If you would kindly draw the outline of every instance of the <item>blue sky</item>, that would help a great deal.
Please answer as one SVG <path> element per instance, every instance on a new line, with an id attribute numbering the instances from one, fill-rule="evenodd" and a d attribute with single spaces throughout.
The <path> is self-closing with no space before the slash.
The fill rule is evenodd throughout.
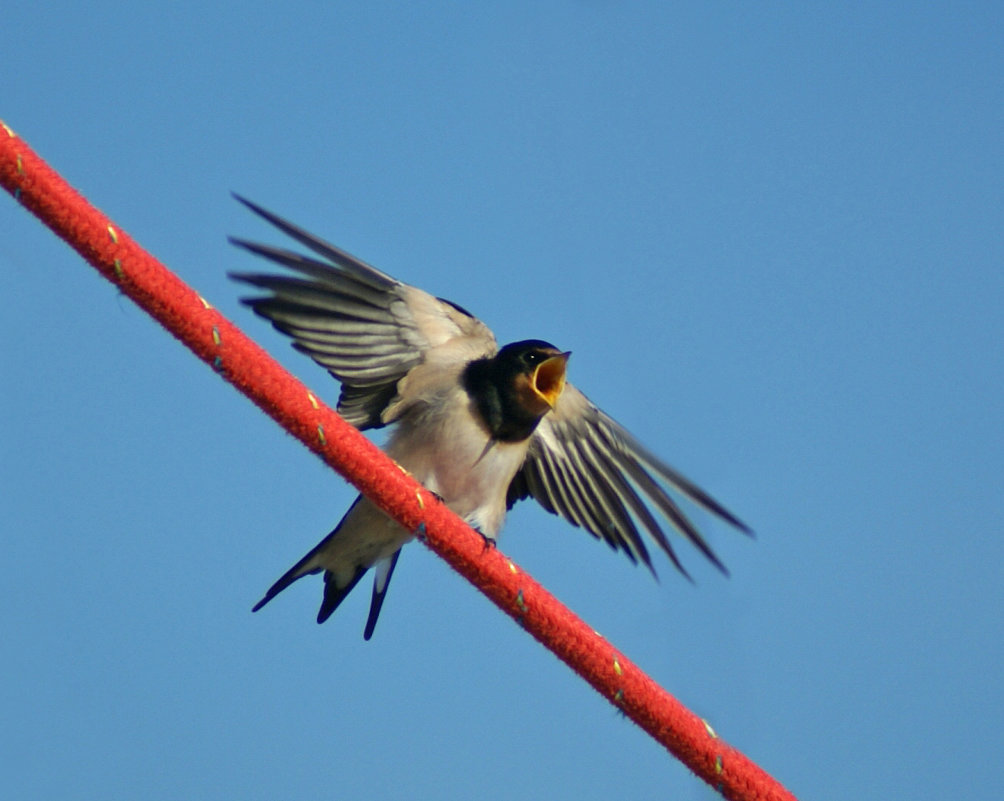
<path id="1" fill-rule="evenodd" d="M 471 308 L 505 341 L 537 337 L 574 351 L 570 378 L 653 449 L 713 493 L 757 529 L 755 542 L 698 515 L 732 577 L 726 579 L 681 545 L 694 586 L 658 560 L 659 579 L 529 503 L 513 511 L 500 546 L 733 744 L 806 799 L 985 797 L 990 768 L 1004 758 L 1002 482 L 1004 341 L 1004 15 L 999 4 L 535 4 L 387 3 L 79 4 L 13 2 L 4 12 L 0 117 L 90 199 L 330 402 L 337 385 L 244 307 L 225 272 L 259 266 L 224 237 L 276 238 L 228 196 L 238 190 L 400 278 Z M 404 552 L 374 640 L 362 642 L 369 591 L 357 592 L 324 627 L 313 623 L 322 584 L 306 578 L 256 616 L 249 609 L 266 588 L 336 523 L 355 494 L 7 198 L 0 202 L 0 270 L 5 286 L 0 523 L 5 581 L 0 597 L 0 711 L 5 794 L 12 798 L 712 798 L 712 793 L 420 545 Z"/>

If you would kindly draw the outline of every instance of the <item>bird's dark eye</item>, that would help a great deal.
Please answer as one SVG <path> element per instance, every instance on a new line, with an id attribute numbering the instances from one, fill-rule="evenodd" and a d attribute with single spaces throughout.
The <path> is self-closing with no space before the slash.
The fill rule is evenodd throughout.
<path id="1" fill-rule="evenodd" d="M 540 353 L 535 351 L 531 351 L 524 354 L 524 359 L 525 363 L 531 366 L 535 365 L 541 362 L 544 356 Z"/>

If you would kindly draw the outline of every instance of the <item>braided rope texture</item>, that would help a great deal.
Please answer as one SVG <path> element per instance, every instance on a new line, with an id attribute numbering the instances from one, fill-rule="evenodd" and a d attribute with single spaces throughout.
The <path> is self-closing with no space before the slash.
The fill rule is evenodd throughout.
<path id="1" fill-rule="evenodd" d="M 202 298 L 87 201 L 0 120 L 0 184 L 25 207 L 188 348 L 386 512 L 411 531 L 500 608 L 589 683 L 599 693 L 726 798 L 741 801 L 793 801 L 795 796 L 748 758 L 719 739 L 709 725 L 686 708 L 498 550 L 484 548 L 483 539 L 353 427 L 313 396 L 304 386 Z"/>

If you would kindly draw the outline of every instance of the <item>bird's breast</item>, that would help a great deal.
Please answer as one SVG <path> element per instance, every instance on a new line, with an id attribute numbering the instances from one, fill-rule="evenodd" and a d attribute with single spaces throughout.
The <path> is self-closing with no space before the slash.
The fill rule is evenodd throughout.
<path id="1" fill-rule="evenodd" d="M 525 459 L 528 442 L 512 443 L 491 442 L 488 432 L 465 391 L 456 387 L 427 403 L 418 404 L 401 418 L 387 445 L 388 453 L 426 487 L 441 496 L 450 508 L 487 536 L 494 538 L 503 523 L 508 486 Z"/>

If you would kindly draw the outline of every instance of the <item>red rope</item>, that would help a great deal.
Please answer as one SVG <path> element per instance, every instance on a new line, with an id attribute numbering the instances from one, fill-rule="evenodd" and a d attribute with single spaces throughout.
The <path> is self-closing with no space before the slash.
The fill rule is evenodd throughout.
<path id="1" fill-rule="evenodd" d="M 681 704 L 496 549 L 484 550 L 483 540 L 360 433 L 324 404 L 245 335 L 80 195 L 0 121 L 0 182 L 13 196 L 192 351 L 406 528 L 414 531 L 424 522 L 427 545 L 594 687 L 602 695 L 726 798 L 746 801 L 794 799 L 793 795 L 744 755 L 721 741 L 707 724 Z"/>

